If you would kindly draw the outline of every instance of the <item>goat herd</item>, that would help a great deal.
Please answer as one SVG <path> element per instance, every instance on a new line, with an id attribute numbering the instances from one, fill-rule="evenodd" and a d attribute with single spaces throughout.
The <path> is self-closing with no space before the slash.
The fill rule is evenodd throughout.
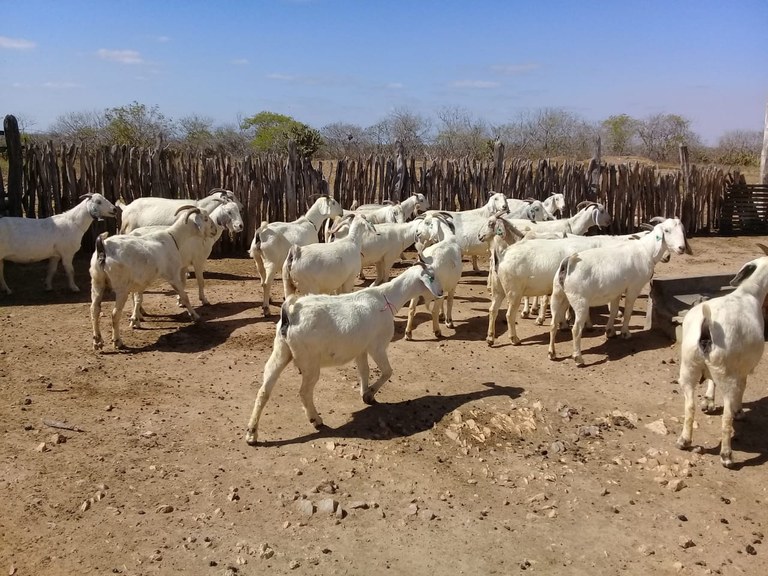
<path id="1" fill-rule="evenodd" d="M 424 195 L 418 193 L 394 205 L 365 205 L 347 211 L 333 198 L 321 194 L 303 216 L 292 222 L 263 222 L 255 233 L 250 249 L 261 279 L 264 316 L 270 315 L 270 287 L 280 269 L 285 296 L 272 348 L 246 432 L 246 442 L 256 445 L 259 417 L 281 372 L 292 361 L 301 374 L 300 396 L 308 419 L 316 428 L 323 426 L 312 397 L 322 367 L 356 362 L 362 400 L 374 404 L 376 393 L 393 373 L 386 352 L 394 335 L 394 315 L 409 302 L 405 339 L 411 340 L 415 312 L 420 299 L 431 309 L 433 333 L 440 338 L 440 315 L 451 328 L 453 296 L 461 277 L 463 257 L 470 257 L 477 270 L 477 256 L 490 256 L 488 345 L 496 341 L 495 320 L 502 302 L 507 299 L 507 325 L 512 344 L 520 344 L 514 324 L 523 298 L 523 317 L 532 309 L 527 299 L 541 299 L 536 322 L 542 325 L 549 296 L 551 323 L 548 356 L 554 360 L 556 335 L 572 311 L 573 360 L 583 366 L 580 342 L 592 306 L 609 304 L 606 336 L 614 337 L 620 299 L 625 298 L 620 336 L 629 338 L 629 322 L 636 297 L 650 280 L 657 262 L 674 254 L 691 254 L 680 219 L 656 217 L 636 233 L 621 236 L 585 235 L 590 228 L 609 226 L 612 220 L 602 204 L 582 201 L 572 217 L 556 219 L 553 214 L 568 212 L 561 193 L 542 201 L 509 199 L 500 193 L 492 193 L 482 208 L 453 212 L 430 210 Z M 129 295 L 134 299 L 129 324 L 137 329 L 142 321 L 142 292 L 159 279 L 170 283 L 194 322 L 199 319 L 185 290 L 187 268 L 194 268 L 201 304 L 208 304 L 204 291 L 204 266 L 214 244 L 226 228 L 231 234 L 244 230 L 239 204 L 230 190 L 216 189 L 200 201 L 141 198 L 122 206 L 120 235 L 99 235 L 90 263 L 93 346 L 96 351 L 104 347 L 100 327 L 101 304 L 108 287 L 116 294 L 112 313 L 112 344 L 121 349 L 120 321 Z M 732 282 L 734 292 L 696 305 L 685 315 L 681 340 L 680 384 L 685 397 L 685 425 L 676 445 L 683 449 L 691 447 L 695 388 L 704 378 L 708 380 L 702 410 L 713 411 L 715 386 L 720 386 L 724 401 L 720 457 L 724 466 L 733 467 L 731 444 L 734 418 L 739 417 L 747 377 L 761 359 L 764 346 L 762 305 L 768 293 L 768 256 L 745 263 Z M 42 219 L 0 217 L 0 289 L 11 295 L 3 276 L 3 260 L 24 263 L 49 259 L 45 285 L 48 291 L 59 261 L 63 263 L 70 289 L 76 292 L 72 261 L 92 220 L 116 216 L 119 209 L 100 194 L 85 194 L 79 204 L 65 213 Z M 391 266 L 414 244 L 419 256 L 417 263 L 390 281 Z M 369 287 L 353 292 L 355 281 L 365 266 L 376 266 L 376 278 Z M 380 369 L 380 377 L 369 383 L 369 355 Z"/>

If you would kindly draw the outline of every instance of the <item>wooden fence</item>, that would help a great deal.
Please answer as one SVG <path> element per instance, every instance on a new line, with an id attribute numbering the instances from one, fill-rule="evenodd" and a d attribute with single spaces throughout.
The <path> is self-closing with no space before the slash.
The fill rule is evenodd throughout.
<path id="1" fill-rule="evenodd" d="M 358 203 L 379 202 L 386 199 L 400 200 L 417 191 L 425 194 L 434 209 L 467 209 L 483 205 L 489 190 L 501 191 L 510 197 L 542 199 L 553 193 L 563 193 L 572 212 L 577 203 L 585 199 L 601 201 L 615 218 L 610 233 L 634 231 L 639 223 L 659 215 L 679 215 L 692 235 L 717 232 L 727 176 L 721 169 L 693 166 L 681 170 L 665 171 L 638 163 L 601 165 L 595 176 L 582 162 L 503 160 L 503 147 L 494 161 L 442 160 L 419 160 L 414 158 L 374 156 L 328 162 L 310 162 L 292 153 L 286 156 L 247 156 L 239 159 L 225 154 L 211 156 L 179 152 L 170 148 L 155 149 L 114 146 L 92 150 L 73 145 L 55 145 L 51 143 L 23 147 L 23 185 L 20 199 L 9 197 L 5 206 L 19 206 L 24 216 L 43 217 L 72 208 L 85 192 L 100 192 L 113 202 L 122 197 L 127 203 L 138 197 L 200 198 L 217 186 L 233 190 L 244 206 L 245 232 L 233 241 L 225 239 L 219 253 L 244 256 L 254 232 L 262 220 L 293 220 L 306 210 L 314 194 L 329 191 L 346 207 Z M 83 245 L 92 246 L 93 238 L 86 236 Z"/>

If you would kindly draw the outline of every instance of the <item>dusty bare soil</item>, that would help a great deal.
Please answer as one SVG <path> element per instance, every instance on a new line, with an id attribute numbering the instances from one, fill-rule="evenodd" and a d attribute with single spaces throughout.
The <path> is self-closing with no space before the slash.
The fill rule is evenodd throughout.
<path id="1" fill-rule="evenodd" d="M 577 369 L 570 358 L 570 335 L 561 332 L 558 362 L 546 358 L 547 328 L 520 319 L 521 346 L 511 347 L 502 323 L 496 347 L 486 346 L 487 307 L 486 276 L 466 272 L 458 294 L 455 330 L 444 329 L 445 338 L 436 342 L 423 312 L 413 342 L 403 341 L 405 313 L 398 314 L 390 355 L 396 373 L 379 394 L 380 405 L 366 407 L 358 397 L 354 365 L 323 371 L 315 402 L 328 427 L 317 433 L 305 419 L 298 396 L 298 373 L 288 367 L 264 411 L 257 448 L 245 445 L 244 430 L 271 346 L 276 318 L 262 319 L 255 267 L 249 259 L 212 260 L 208 281 L 209 307 L 199 308 L 205 322 L 189 325 L 169 293 L 159 290 L 144 299 L 151 316 L 142 330 L 125 330 L 126 352 L 91 351 L 87 261 L 76 261 L 81 294 L 69 294 L 60 275 L 51 294 L 41 290 L 45 265 L 6 265 L 6 276 L 16 294 L 0 297 L 0 434 L 0 570 L 17 575 L 111 574 L 517 574 L 767 574 L 768 484 L 768 401 L 763 364 L 752 378 L 745 398 L 748 420 L 738 423 L 734 457 L 743 465 L 731 472 L 718 459 L 719 416 L 698 415 L 694 443 L 704 447 L 702 454 L 678 451 L 673 445 L 681 425 L 682 399 L 677 389 L 677 352 L 664 335 L 643 331 L 645 298 L 632 318 L 633 339 L 606 341 L 598 329 L 584 339 L 586 367 Z M 694 238 L 695 255 L 657 266 L 659 276 L 730 272 L 757 255 L 754 238 Z M 646 427 L 661 420 L 670 433 L 664 435 Z M 57 421 L 79 430 L 55 429 L 44 422 Z"/>

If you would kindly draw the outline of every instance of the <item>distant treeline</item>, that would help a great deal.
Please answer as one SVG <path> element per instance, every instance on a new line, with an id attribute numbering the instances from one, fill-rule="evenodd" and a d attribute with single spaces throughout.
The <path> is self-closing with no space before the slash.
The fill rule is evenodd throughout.
<path id="1" fill-rule="evenodd" d="M 222 253 L 243 256 L 260 221 L 293 220 L 303 213 L 318 193 L 331 192 L 346 208 L 352 204 L 401 200 L 418 191 L 426 195 L 434 209 L 468 209 L 483 205 L 490 190 L 502 192 L 510 197 L 543 199 L 554 193 L 564 193 L 571 213 L 582 199 L 602 202 L 614 217 L 611 233 L 636 231 L 638 224 L 656 216 L 680 216 L 690 233 L 710 233 L 718 230 L 720 210 L 728 175 L 719 169 L 695 166 L 669 171 L 638 163 L 618 164 L 540 161 L 504 158 L 503 146 L 497 146 L 495 159 L 487 161 L 406 157 L 403 153 L 394 156 L 374 155 L 330 161 L 311 162 L 297 154 L 294 147 L 288 155 L 247 155 L 239 158 L 226 153 L 207 154 L 179 151 L 171 147 L 145 148 L 122 146 L 92 148 L 50 142 L 23 146 L 23 180 L 19 199 L 9 195 L 5 207 L 18 206 L 27 217 L 43 217 L 72 208 L 86 192 L 100 192 L 113 202 L 122 197 L 127 203 L 138 197 L 200 198 L 216 187 L 232 189 L 244 207 L 245 232 L 236 240 L 223 240 Z M 92 247 L 92 238 L 83 242 Z"/>

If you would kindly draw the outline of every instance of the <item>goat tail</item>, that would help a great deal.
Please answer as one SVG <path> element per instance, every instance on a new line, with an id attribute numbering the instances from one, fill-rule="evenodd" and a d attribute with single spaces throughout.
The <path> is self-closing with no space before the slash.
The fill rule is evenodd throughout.
<path id="1" fill-rule="evenodd" d="M 711 315 L 711 309 L 705 301 L 702 305 L 702 320 L 700 328 L 700 332 L 698 342 L 698 347 L 702 354 L 706 357 L 710 354 L 713 345 L 711 331 L 712 318 Z"/>
<path id="2" fill-rule="evenodd" d="M 298 296 L 292 293 L 291 295 L 287 296 L 281 307 L 281 313 L 278 328 L 278 332 L 283 339 L 287 338 L 287 333 L 291 323 L 290 314 Z"/>
<path id="3" fill-rule="evenodd" d="M 570 267 L 571 260 L 578 256 L 575 254 L 570 256 L 563 259 L 560 264 L 556 276 L 558 285 L 561 287 L 564 287 L 564 282 L 567 275 L 569 271 Z"/>
<path id="4" fill-rule="evenodd" d="M 294 263 L 300 256 L 301 248 L 299 245 L 292 245 L 286 258 L 282 271 L 285 295 L 288 296 L 293 294 L 297 291 L 297 287 L 293 279 L 291 274 Z"/>
<path id="5" fill-rule="evenodd" d="M 104 269 L 106 258 L 106 254 L 104 244 L 104 240 L 108 237 L 108 232 L 105 232 L 97 236 L 95 245 L 97 257 L 97 261 L 100 267 Z"/>

